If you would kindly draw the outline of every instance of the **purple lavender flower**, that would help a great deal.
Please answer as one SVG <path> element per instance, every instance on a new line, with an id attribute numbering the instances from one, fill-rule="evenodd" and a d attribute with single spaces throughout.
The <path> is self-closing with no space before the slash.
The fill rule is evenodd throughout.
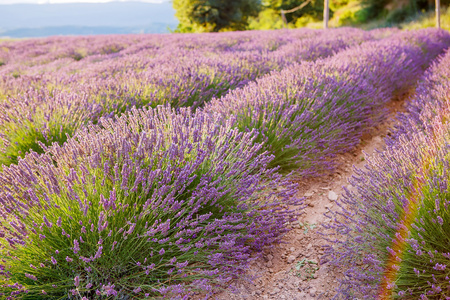
<path id="1" fill-rule="evenodd" d="M 30 275 L 32 274 L 25 273 L 25 276 L 28 278 L 33 279 L 31 280 L 37 281 L 37 277 L 34 275 Z"/>
<path id="2" fill-rule="evenodd" d="M 75 287 L 78 287 L 80 283 L 79 280 L 79 276 L 76 276 L 74 279 L 74 283 Z"/>

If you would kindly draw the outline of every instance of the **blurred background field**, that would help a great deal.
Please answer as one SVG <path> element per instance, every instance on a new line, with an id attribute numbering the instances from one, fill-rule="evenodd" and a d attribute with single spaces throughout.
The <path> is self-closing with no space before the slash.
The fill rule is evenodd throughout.
<path id="1" fill-rule="evenodd" d="M 130 1 L 80 0 L 0 0 L 0 38 L 8 37 L 13 38 L 38 37 L 61 35 L 133 34 L 148 33 L 232 31 L 237 30 L 263 30 L 306 27 L 311 28 L 322 28 L 324 0 L 255 0 L 201 1 L 199 6 L 195 0 L 152 0 Z M 334 27 L 350 26 L 368 29 L 383 27 L 396 27 L 404 29 L 414 29 L 435 26 L 435 0 L 329 0 L 330 19 L 329 26 Z M 450 0 L 441 0 L 442 27 L 448 30 L 450 14 L 448 8 Z M 282 11 L 292 11 L 285 14 L 284 21 Z"/>

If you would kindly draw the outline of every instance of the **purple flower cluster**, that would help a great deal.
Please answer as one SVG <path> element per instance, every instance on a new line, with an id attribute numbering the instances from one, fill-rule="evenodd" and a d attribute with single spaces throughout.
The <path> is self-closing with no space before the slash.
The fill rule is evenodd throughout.
<path id="1" fill-rule="evenodd" d="M 446 31 L 432 30 L 422 30 L 415 32 L 402 32 L 378 41 L 370 41 L 343 51 L 327 59 L 294 65 L 279 72 L 275 72 L 240 89 L 232 91 L 224 97 L 214 99 L 205 106 L 205 111 L 218 113 L 235 118 L 235 126 L 243 131 L 256 129 L 260 133 L 259 140 L 265 144 L 263 150 L 271 152 L 275 157 L 270 166 L 287 170 L 297 169 L 299 175 L 313 175 L 333 168 L 333 157 L 338 153 L 352 148 L 358 144 L 361 136 L 369 127 L 385 116 L 383 105 L 398 93 L 403 92 L 411 87 L 423 72 L 425 67 L 439 54 L 450 45 L 450 36 Z"/>
<path id="2" fill-rule="evenodd" d="M 352 191 L 347 190 L 340 209 L 329 214 L 336 222 L 328 228 L 343 234 L 343 236 L 333 239 L 329 235 L 330 245 L 324 258 L 344 269 L 345 276 L 341 280 L 340 294 L 335 298 L 382 299 L 450 299 L 450 275 L 447 270 L 450 263 L 450 190 L 449 186 L 450 140 L 450 107 L 448 102 L 450 85 L 450 52 L 446 52 L 426 73 L 423 79 L 418 85 L 414 97 L 407 107 L 407 113 L 401 115 L 399 125 L 393 136 L 387 140 L 387 148 L 369 158 L 365 170 L 358 170 L 358 176 L 352 178 L 351 183 L 356 189 Z"/>
<path id="3" fill-rule="evenodd" d="M 154 107 L 166 103 L 174 107 L 199 107 L 212 98 L 226 94 L 229 90 L 241 87 L 274 70 L 280 70 L 296 62 L 327 57 L 350 46 L 372 39 L 371 33 L 355 29 L 345 28 L 328 31 L 302 29 L 267 32 L 249 32 L 212 35 L 125 36 L 111 37 L 50 38 L 26 41 L 0 43 L 0 56 L 4 63 L 0 68 L 0 98 L 4 98 L 0 103 L 0 164 L 8 165 L 16 162 L 31 150 L 42 153 L 41 143 L 48 146 L 55 142 L 61 144 L 79 128 L 91 122 L 95 123 L 102 117 L 120 114 L 134 107 Z"/>
<path id="4" fill-rule="evenodd" d="M 104 296 L 144 295 L 173 297 L 178 294 L 187 295 L 192 290 L 211 292 L 215 284 L 224 284 L 242 272 L 251 260 L 251 253 L 279 240 L 287 230 L 285 224 L 298 217 L 300 201 L 293 196 L 295 190 L 292 184 L 267 166 L 272 157 L 265 153 L 260 154 L 261 145 L 255 142 L 256 132 L 241 132 L 218 114 L 212 115 L 184 108 L 177 112 L 165 106 L 156 109 L 133 109 L 115 120 L 103 117 L 96 126 L 92 125 L 80 131 L 62 146 L 55 144 L 44 154 L 31 153 L 17 164 L 6 167 L 0 175 L 0 233 L 0 254 L 2 258 L 0 280 L 4 284 L 2 289 L 14 296 L 17 290 L 6 285 L 18 282 L 26 286 L 27 298 L 44 292 L 53 297 L 68 294 L 66 288 L 72 286 L 74 294 L 92 299 Z"/>
<path id="5" fill-rule="evenodd" d="M 393 137 L 387 141 L 390 145 L 397 143 L 401 136 L 407 136 L 409 140 L 413 134 L 417 131 L 426 132 L 433 130 L 432 123 L 435 118 L 440 118 L 445 119 L 449 114 L 449 107 L 448 100 L 450 96 L 450 82 L 448 79 L 450 76 L 450 70 L 446 67 L 450 65 L 450 56 L 447 51 L 447 54 L 443 56 L 433 64 L 433 67 L 428 70 L 422 81 L 418 85 L 415 96 L 407 107 L 407 112 L 399 116 L 400 123 L 397 127 Z"/>

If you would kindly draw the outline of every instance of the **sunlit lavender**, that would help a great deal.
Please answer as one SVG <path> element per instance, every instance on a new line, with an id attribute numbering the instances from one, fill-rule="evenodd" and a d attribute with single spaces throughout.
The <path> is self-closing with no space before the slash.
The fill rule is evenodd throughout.
<path id="1" fill-rule="evenodd" d="M 400 123 L 393 137 L 389 138 L 387 149 L 370 157 L 366 169 L 357 171 L 358 176 L 350 180 L 356 191 L 348 191 L 343 200 L 341 210 L 330 214 L 337 224 L 328 228 L 333 228 L 344 235 L 331 240 L 325 258 L 344 270 L 345 277 L 341 281 L 340 293 L 336 298 L 358 297 L 365 299 L 450 299 L 450 285 L 448 267 L 450 260 L 449 246 L 450 241 L 449 176 L 450 144 L 449 109 L 447 100 L 449 80 L 448 74 L 450 57 L 449 52 L 439 60 L 427 72 L 417 88 L 415 96 L 408 105 L 407 113 L 400 115 Z"/>

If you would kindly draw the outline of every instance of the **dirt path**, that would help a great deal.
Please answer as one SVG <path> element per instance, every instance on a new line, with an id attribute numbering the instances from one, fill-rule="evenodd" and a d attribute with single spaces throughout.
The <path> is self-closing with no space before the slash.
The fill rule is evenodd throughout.
<path id="1" fill-rule="evenodd" d="M 224 300 L 239 299 L 284 299 L 289 300 L 330 299 L 335 295 L 338 284 L 337 278 L 343 274 L 338 270 L 328 264 L 320 264 L 320 258 L 323 253 L 322 246 L 328 243 L 317 231 L 324 230 L 321 225 L 331 221 L 323 215 L 327 210 L 337 206 L 334 202 L 343 192 L 343 186 L 352 189 L 347 180 L 353 173 L 353 167 L 362 168 L 364 165 L 365 155 L 371 155 L 376 149 L 382 150 L 385 145 L 384 136 L 389 135 L 395 121 L 395 117 L 400 111 L 404 111 L 404 105 L 411 92 L 389 103 L 390 115 L 387 121 L 372 130 L 370 134 L 363 136 L 360 144 L 354 151 L 339 156 L 339 166 L 334 174 L 317 178 L 303 182 L 299 182 L 299 190 L 296 196 L 305 197 L 307 206 L 297 223 L 291 224 L 294 229 L 283 238 L 284 243 L 274 245 L 263 253 L 262 257 L 257 259 L 249 268 L 247 275 L 255 278 L 252 283 L 241 280 L 233 283 L 229 290 L 216 295 L 216 299 Z M 238 291 L 233 293 L 232 289 Z"/>

